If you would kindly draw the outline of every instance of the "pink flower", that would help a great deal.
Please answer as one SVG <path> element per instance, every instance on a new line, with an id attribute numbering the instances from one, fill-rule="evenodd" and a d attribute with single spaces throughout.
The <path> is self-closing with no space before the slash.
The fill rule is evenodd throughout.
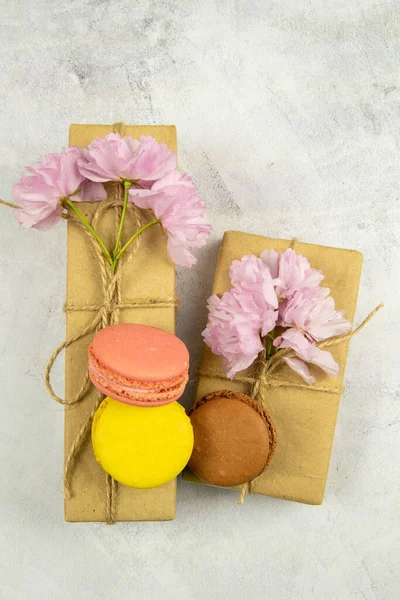
<path id="1" fill-rule="evenodd" d="M 300 359 L 316 365 L 324 370 L 330 375 L 337 376 L 338 372 L 338 366 L 328 351 L 324 351 L 318 348 L 315 343 L 347 332 L 351 327 L 351 323 L 343 318 L 343 311 L 336 311 L 333 298 L 329 296 L 330 289 L 317 287 L 312 289 L 304 289 L 295 293 L 292 298 L 282 302 L 279 308 L 280 317 L 277 325 L 288 328 L 281 335 L 274 340 L 274 346 L 281 348 L 292 348 Z M 308 368 L 302 361 L 295 358 L 284 358 L 290 367 L 303 377 L 307 383 L 313 383 L 316 379 L 310 375 Z"/>
<path id="2" fill-rule="evenodd" d="M 129 198 L 137 207 L 145 209 L 151 209 L 166 231 L 168 236 L 168 251 L 173 261 L 179 265 L 189 267 L 198 262 L 189 250 L 204 246 L 211 232 L 212 227 L 208 219 L 204 214 L 205 206 L 192 182 L 191 178 L 178 171 L 174 170 L 152 184 L 150 188 L 145 190 L 133 188 L 129 189 Z"/>
<path id="3" fill-rule="evenodd" d="M 14 214 L 23 228 L 36 228 L 42 230 L 46 230 L 52 227 L 61 217 L 63 209 L 60 200 L 73 195 L 74 201 L 92 201 L 105 199 L 107 195 L 103 185 L 85 180 L 84 176 L 78 170 L 77 163 L 82 154 L 82 150 L 74 146 L 62 150 L 60 155 L 56 154 L 49 154 L 40 161 L 27 169 L 30 175 L 22 174 L 20 182 L 13 187 L 13 201 L 22 208 L 14 210 Z"/>
<path id="4" fill-rule="evenodd" d="M 261 259 L 253 255 L 246 255 L 240 260 L 236 260 L 232 262 L 229 273 L 232 284 L 236 287 L 255 294 L 260 294 L 264 298 L 265 302 L 275 309 L 278 308 L 278 300 L 275 289 L 276 285 L 281 283 L 281 280 L 272 279 L 271 274 L 269 269 Z"/>
<path id="5" fill-rule="evenodd" d="M 332 376 L 337 376 L 339 368 L 337 364 L 334 360 L 330 352 L 322 350 L 312 343 L 297 329 L 292 328 L 283 332 L 282 335 L 274 340 L 274 346 L 281 348 L 291 348 L 295 351 L 298 358 L 284 358 L 288 365 L 304 379 L 308 384 L 315 383 L 315 378 L 310 373 L 308 367 L 303 361 L 316 365 Z"/>
<path id="6" fill-rule="evenodd" d="M 287 298 L 297 291 L 306 288 L 313 288 L 319 285 L 324 277 L 323 273 L 319 270 L 311 268 L 309 262 L 304 256 L 296 254 L 294 250 L 288 248 L 284 253 L 279 253 L 273 249 L 266 250 L 261 254 L 260 258 L 269 269 L 273 279 L 279 278 L 282 282 L 277 287 L 276 292 L 279 298 Z"/>
<path id="7" fill-rule="evenodd" d="M 176 167 L 176 155 L 168 149 L 164 143 L 160 144 L 153 138 L 149 136 L 141 136 L 140 141 L 128 136 L 122 138 L 117 134 L 112 133 L 102 138 L 97 138 L 91 142 L 78 164 L 80 172 L 88 179 L 98 182 L 130 180 L 140 184 L 146 186 L 161 178 Z"/>
<path id="8" fill-rule="evenodd" d="M 348 331 L 351 327 L 351 323 L 343 317 L 343 311 L 336 311 L 334 299 L 329 295 L 330 289 L 318 287 L 311 289 L 306 289 L 296 292 L 291 299 L 288 299 L 281 303 L 279 310 L 280 315 L 278 324 L 283 327 L 294 327 L 299 329 L 311 340 L 321 341 L 334 336 L 340 335 Z"/>
<path id="9" fill-rule="evenodd" d="M 287 364 L 309 384 L 314 383 L 315 379 L 310 373 L 306 363 L 314 364 L 333 376 L 337 376 L 339 367 L 330 353 L 319 348 L 316 342 L 348 332 L 352 324 L 343 317 L 343 311 L 335 311 L 335 304 L 328 288 L 322 288 L 318 285 L 324 276 L 322 272 L 311 268 L 308 260 L 290 249 L 281 254 L 273 250 L 263 252 L 260 259 L 251 254 L 232 262 L 229 272 L 233 289 L 223 295 L 221 299 L 215 296 L 209 300 L 209 322 L 203 334 L 204 340 L 214 353 L 223 357 L 223 365 L 229 377 L 252 364 L 263 349 L 262 338 L 278 326 L 284 330 L 273 342 L 275 348 L 292 348 L 297 357 L 283 357 Z"/>
<path id="10" fill-rule="evenodd" d="M 252 294 L 241 290 L 233 289 L 223 294 L 221 298 L 215 295 L 211 296 L 208 302 L 209 316 L 209 321 L 206 328 L 202 334 L 205 342 L 211 349 L 213 353 L 223 357 L 223 367 L 229 378 L 233 378 L 235 374 L 251 365 L 263 349 L 260 334 L 262 318 L 259 308 L 255 303 Z"/>

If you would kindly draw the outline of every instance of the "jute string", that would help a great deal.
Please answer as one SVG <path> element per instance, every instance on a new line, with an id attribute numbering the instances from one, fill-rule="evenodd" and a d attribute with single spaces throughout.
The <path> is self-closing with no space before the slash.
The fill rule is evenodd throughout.
<path id="1" fill-rule="evenodd" d="M 304 383 L 289 381 L 273 376 L 273 374 L 276 370 L 284 361 L 284 359 L 297 356 L 291 348 L 285 348 L 278 351 L 267 360 L 265 350 L 261 353 L 259 359 L 254 363 L 255 375 L 251 376 L 247 376 L 235 375 L 233 380 L 242 383 L 250 384 L 250 396 L 258 401 L 266 408 L 270 388 L 286 387 L 333 394 L 342 394 L 345 388 L 340 385 L 335 386 L 311 385 Z M 366 317 L 358 327 L 344 334 L 329 338 L 316 344 L 316 347 L 323 349 L 335 346 L 349 340 L 367 325 L 367 324 L 383 306 L 382 302 Z M 215 379 L 227 380 L 224 374 L 218 370 L 208 369 L 199 371 L 198 376 Z M 242 485 L 238 502 L 243 505 L 246 494 L 254 493 L 254 479 Z M 297 241 L 293 239 L 290 246 L 294 249 Z"/>
<path id="2" fill-rule="evenodd" d="M 1 204 L 8 207 L 16 209 L 20 208 L 19 206 L 13 203 L 8 202 L 4 200 L 0 199 L 0 204 Z"/>

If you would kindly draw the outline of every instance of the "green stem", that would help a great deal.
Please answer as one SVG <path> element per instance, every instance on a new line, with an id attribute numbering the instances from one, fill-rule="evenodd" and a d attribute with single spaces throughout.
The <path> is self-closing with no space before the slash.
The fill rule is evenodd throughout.
<path id="1" fill-rule="evenodd" d="M 109 252 L 100 238 L 96 232 L 83 215 L 69 199 L 70 198 L 65 198 L 64 202 L 69 206 L 83 224 L 89 231 L 94 237 L 102 249 L 102 250 L 110 265 L 112 265 L 112 260 L 111 256 Z"/>
<path id="2" fill-rule="evenodd" d="M 271 331 L 273 332 L 269 332 L 265 337 L 266 337 L 266 343 L 264 343 L 266 351 L 266 358 L 268 359 L 272 356 L 274 347 L 273 346 L 273 342 L 275 338 L 274 334 L 274 330 Z"/>
<path id="3" fill-rule="evenodd" d="M 272 341 L 270 337 L 268 335 L 267 346 L 267 350 L 266 348 L 267 354 L 267 358 L 270 358 L 272 349 Z"/>
<path id="4" fill-rule="evenodd" d="M 127 210 L 128 200 L 128 191 L 133 183 L 129 180 L 124 180 L 124 202 L 123 207 L 120 224 L 118 233 L 113 253 L 114 258 L 117 255 L 119 247 L 123 229 L 125 219 Z"/>
<path id="5" fill-rule="evenodd" d="M 134 234 L 127 242 L 119 252 L 115 255 L 111 265 L 113 272 L 119 259 L 133 241 L 147 229 L 161 222 L 160 219 L 155 219 L 145 225 Z"/>

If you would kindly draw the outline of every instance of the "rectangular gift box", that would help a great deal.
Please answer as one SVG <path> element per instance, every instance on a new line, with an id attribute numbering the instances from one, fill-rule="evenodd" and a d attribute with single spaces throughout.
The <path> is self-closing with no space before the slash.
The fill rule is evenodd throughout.
<path id="1" fill-rule="evenodd" d="M 340 386 L 343 382 L 349 342 L 347 341 L 329 349 L 340 367 L 339 378 L 332 378 L 316 367 L 310 366 L 310 371 L 317 379 L 315 386 L 329 387 L 332 391 L 318 391 L 314 390 L 285 387 L 268 388 L 268 400 L 265 407 L 275 421 L 278 437 L 276 452 L 267 470 L 253 481 L 253 492 L 260 494 L 310 504 L 321 504 L 323 500 L 340 399 L 340 395 L 333 388 Z M 325 275 L 322 285 L 330 288 L 338 310 L 344 310 L 346 318 L 353 322 L 355 312 L 362 266 L 362 256 L 360 252 L 297 242 L 295 248 L 296 252 L 307 257 L 312 267 L 323 271 Z M 273 248 L 281 253 L 291 245 L 290 241 L 257 236 L 236 231 L 227 231 L 224 236 L 217 265 L 213 289 L 213 293 L 221 295 L 232 287 L 229 277 L 229 269 L 231 262 L 248 254 L 260 255 L 263 250 Z M 249 384 L 227 380 L 222 372 L 220 357 L 215 356 L 208 347 L 204 347 L 197 390 L 197 399 L 213 391 L 225 389 L 249 393 Z M 282 377 L 285 381 L 301 383 L 302 379 L 286 365 L 281 365 L 273 376 Z M 184 480 L 199 483 L 204 483 L 187 469 L 184 474 Z M 217 372 L 221 377 L 202 377 L 200 372 Z"/>
<path id="2" fill-rule="evenodd" d="M 138 250 L 122 271 L 121 292 L 122 302 L 154 300 L 162 298 L 175 298 L 175 268 L 168 256 L 165 239 L 158 228 L 149 228 L 142 237 Z M 72 479 L 72 498 L 65 500 L 65 519 L 70 522 L 105 521 L 106 475 L 95 459 L 91 443 L 87 440 L 76 462 Z M 102 305 L 103 293 L 98 265 L 84 231 L 73 221 L 68 221 L 67 273 L 67 305 Z M 158 521 L 175 519 L 176 479 L 162 486 L 152 489 L 132 489 L 118 484 L 116 503 L 116 521 Z M 74 397 L 80 388 L 87 368 L 88 347 L 94 335 L 90 334 L 66 348 L 65 389 L 67 399 Z M 138 307 L 119 310 L 119 322 L 131 322 L 151 325 L 175 333 L 175 307 Z M 96 392 L 92 386 L 81 402 L 65 409 L 65 457 L 68 454 L 76 434 L 82 422 L 92 410 L 96 400 Z M 126 126 L 126 134 L 138 138 L 142 135 L 149 135 L 164 143 L 173 151 L 177 150 L 176 130 L 174 126 Z M 88 145 L 95 137 L 103 137 L 113 131 L 112 125 L 71 125 L 68 144 L 82 147 Z M 67 338 L 81 332 L 93 319 L 93 312 L 75 310 L 67 313 Z M 115 238 L 117 225 L 115 215 L 105 214 L 98 226 L 101 237 L 110 248 Z M 80 203 L 79 208 L 90 221 L 97 204 L 89 203 Z M 127 217 L 126 230 L 134 232 L 136 228 Z"/>

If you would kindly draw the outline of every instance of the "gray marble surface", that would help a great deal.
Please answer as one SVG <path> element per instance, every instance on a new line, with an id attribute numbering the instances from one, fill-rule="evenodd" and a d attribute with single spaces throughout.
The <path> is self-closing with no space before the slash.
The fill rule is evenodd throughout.
<path id="1" fill-rule="evenodd" d="M 8 210 L 0 209 L 0 366 L 2 417 L 0 423 L 0 597 L 6 599 L 143 600 L 284 599 L 392 599 L 400 597 L 399 568 L 399 279 L 400 7 L 396 0 L 286 0 L 134 1 L 68 0 L 1 1 L 0 46 L 0 197 L 7 199 L 24 165 L 66 144 L 69 123 L 176 123 L 178 131 L 180 167 L 192 174 L 207 203 L 216 230 L 209 245 L 200 252 L 197 268 L 178 271 L 180 303 L 177 332 L 189 344 L 194 369 L 198 364 L 201 331 L 206 321 L 205 302 L 211 288 L 218 246 L 224 229 L 236 228 L 255 233 L 359 249 L 365 257 L 357 314 L 358 322 L 381 300 L 386 307 L 352 344 L 346 376 L 346 389 L 340 410 L 325 503 L 317 508 L 256 496 L 239 508 L 231 492 L 180 482 L 176 522 L 108 525 L 63 523 L 62 488 L 63 413 L 47 395 L 41 378 L 48 356 L 64 336 L 65 230 L 63 223 L 49 233 L 22 232 Z M 62 363 L 55 380 L 62 390 Z"/>

